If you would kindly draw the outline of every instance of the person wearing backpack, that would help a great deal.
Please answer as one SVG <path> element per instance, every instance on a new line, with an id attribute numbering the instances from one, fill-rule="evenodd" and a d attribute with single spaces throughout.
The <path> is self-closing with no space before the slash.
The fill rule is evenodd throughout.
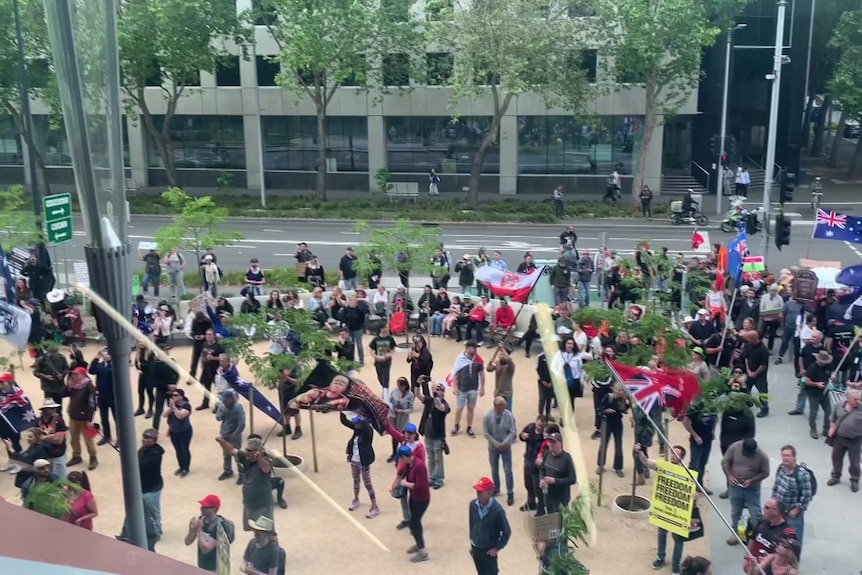
<path id="1" fill-rule="evenodd" d="M 797 452 L 795 447 L 791 445 L 786 445 L 781 448 L 781 457 L 782 463 L 777 469 L 771 497 L 782 503 L 787 508 L 786 521 L 796 534 L 800 549 L 798 556 L 800 559 L 804 532 L 805 514 L 813 498 L 817 492 L 817 481 L 813 472 L 803 464 L 797 464 Z"/>
<path id="2" fill-rule="evenodd" d="M 218 564 L 217 555 L 219 526 L 223 529 L 230 544 L 234 542 L 235 534 L 235 524 L 218 514 L 220 506 L 220 497 L 211 493 L 198 502 L 200 506 L 200 515 L 192 518 L 189 523 L 189 530 L 184 540 L 186 547 L 196 543 L 197 549 L 197 566 L 204 571 L 216 572 Z"/>

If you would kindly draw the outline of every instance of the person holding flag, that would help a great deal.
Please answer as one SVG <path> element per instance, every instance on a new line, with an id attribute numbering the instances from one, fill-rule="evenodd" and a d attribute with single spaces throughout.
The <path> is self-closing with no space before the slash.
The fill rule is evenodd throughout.
<path id="1" fill-rule="evenodd" d="M 21 452 L 20 435 L 26 430 L 37 425 L 37 420 L 35 412 L 29 399 L 17 384 L 12 373 L 7 372 L 0 374 L 0 438 L 9 441 L 14 451 Z M 20 468 L 10 462 L 2 467 L 0 471 L 13 471 Z"/>

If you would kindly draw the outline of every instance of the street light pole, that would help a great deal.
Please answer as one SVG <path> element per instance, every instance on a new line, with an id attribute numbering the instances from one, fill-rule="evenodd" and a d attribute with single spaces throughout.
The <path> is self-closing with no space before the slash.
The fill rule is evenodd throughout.
<path id="1" fill-rule="evenodd" d="M 767 261 L 770 233 L 771 229 L 770 214 L 771 201 L 770 196 L 774 175 L 775 155 L 781 80 L 781 69 L 784 61 L 783 46 L 785 19 L 787 0 L 778 0 L 778 5 L 774 54 L 773 71 L 766 78 L 773 80 L 767 139 L 767 154 L 765 170 L 764 192 L 763 199 L 764 223 L 762 242 L 762 257 Z"/>
<path id="2" fill-rule="evenodd" d="M 260 101 L 260 94 L 259 77 L 257 65 L 256 36 L 256 26 L 252 31 L 252 57 L 255 71 L 254 75 L 255 85 L 255 116 L 258 126 L 258 165 L 260 181 L 260 197 L 261 207 L 266 208 L 267 206 L 265 175 L 265 163 L 264 126 Z"/>
<path id="3" fill-rule="evenodd" d="M 27 148 L 27 168 L 29 176 L 36 228 L 41 231 L 41 201 L 34 158 L 37 152 L 35 148 L 35 137 L 32 127 L 32 119 L 30 107 L 29 81 L 25 58 L 24 41 L 20 12 L 19 0 L 13 0 L 13 9 L 15 22 L 19 78 L 21 118 L 23 129 L 26 135 L 23 139 L 23 143 Z"/>
<path id="4" fill-rule="evenodd" d="M 726 153 L 726 140 L 728 107 L 731 57 L 731 50 L 733 41 L 732 37 L 733 31 L 745 28 L 747 24 L 742 23 L 728 30 L 726 36 L 726 47 L 723 88 L 721 121 L 720 130 L 720 149 L 718 161 L 717 176 L 717 186 L 716 213 L 720 217 L 722 213 L 722 200 L 724 189 L 724 167 L 721 160 Z"/>

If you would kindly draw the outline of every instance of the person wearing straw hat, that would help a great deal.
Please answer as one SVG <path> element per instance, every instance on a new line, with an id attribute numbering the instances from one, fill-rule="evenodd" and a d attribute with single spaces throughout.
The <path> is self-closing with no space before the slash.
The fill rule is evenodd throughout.
<path id="1" fill-rule="evenodd" d="M 48 447 L 49 456 L 48 458 L 51 463 L 51 472 L 64 479 L 67 475 L 66 460 L 66 433 L 68 429 L 66 424 L 59 412 L 61 405 L 50 398 L 46 398 L 40 408 L 40 416 L 37 423 L 43 434 L 39 441 Z"/>
<path id="2" fill-rule="evenodd" d="M 270 517 L 261 516 L 256 519 L 248 519 L 246 524 L 254 533 L 254 537 L 248 544 L 243 554 L 240 572 L 249 575 L 276 575 L 279 567 L 279 547 L 274 538 L 276 536 L 274 522 Z"/>
<path id="3" fill-rule="evenodd" d="M 820 437 L 817 428 L 817 417 L 819 409 L 823 409 L 823 417 L 822 432 L 824 437 L 828 435 L 831 412 L 831 401 L 827 390 L 833 371 L 833 357 L 827 350 L 821 350 L 816 353 L 814 363 L 806 368 L 803 376 L 804 389 L 809 405 L 809 430 L 811 438 L 816 439 Z"/>

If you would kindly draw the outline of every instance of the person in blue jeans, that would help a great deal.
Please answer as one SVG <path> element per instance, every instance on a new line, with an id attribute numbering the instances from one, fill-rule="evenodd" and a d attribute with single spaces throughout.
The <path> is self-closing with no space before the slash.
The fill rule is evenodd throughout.
<path id="1" fill-rule="evenodd" d="M 484 436 L 488 443 L 489 461 L 495 494 L 500 493 L 501 487 L 499 468 L 499 464 L 502 459 L 507 491 L 507 505 L 512 506 L 514 502 L 514 477 L 512 467 L 512 446 L 517 434 L 515 420 L 512 414 L 506 407 L 506 400 L 501 397 L 496 397 L 492 409 L 487 412 L 483 420 Z"/>
<path id="2" fill-rule="evenodd" d="M 659 527 L 657 535 L 657 557 L 652 566 L 653 570 L 658 570 L 662 568 L 666 565 L 668 531 Z M 675 534 L 672 534 L 674 544 L 671 557 L 671 572 L 679 575 L 685 539 Z M 655 471 L 657 467 L 656 461 L 648 458 L 639 444 L 636 444 L 634 450 L 642 465 L 648 469 Z M 679 466 L 686 455 L 686 449 L 682 446 L 677 445 L 672 447 L 670 458 L 670 462 Z"/>
<path id="3" fill-rule="evenodd" d="M 711 451 L 717 420 L 714 415 L 702 413 L 702 405 L 694 404 L 688 410 L 683 420 L 683 426 L 689 434 L 690 448 L 690 457 L 689 468 L 698 473 L 698 478 L 702 486 L 705 471 Z M 711 495 L 712 491 L 704 486 L 703 490 L 707 495 Z"/>

